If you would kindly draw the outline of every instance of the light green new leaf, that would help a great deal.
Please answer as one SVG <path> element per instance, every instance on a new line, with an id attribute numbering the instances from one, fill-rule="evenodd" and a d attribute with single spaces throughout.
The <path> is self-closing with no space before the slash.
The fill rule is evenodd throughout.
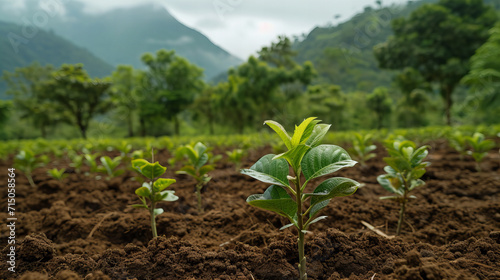
<path id="1" fill-rule="evenodd" d="M 160 192 L 167 188 L 168 187 L 172 184 L 176 182 L 176 181 L 177 180 L 173 179 L 160 178 L 156 180 L 153 185 L 155 189 L 156 192 Z"/>
<path id="2" fill-rule="evenodd" d="M 291 140 L 292 147 L 294 147 L 300 144 L 304 144 L 308 139 L 311 135 L 313 131 L 315 126 L 319 121 L 313 121 L 317 118 L 315 117 L 310 117 L 303 121 L 300 125 L 295 127 L 294 133 Z"/>
<path id="3" fill-rule="evenodd" d="M 149 164 L 150 164 L 147 160 L 141 159 L 135 159 L 131 161 L 133 169 L 134 169 L 138 172 L 141 173 L 141 168 L 146 165 Z"/>
<path id="4" fill-rule="evenodd" d="M 151 194 L 150 189 L 148 187 L 142 186 L 144 187 L 139 187 L 141 188 L 136 189 L 135 193 L 139 196 L 145 197 L 149 197 Z"/>
<path id="5" fill-rule="evenodd" d="M 266 124 L 271 128 L 277 133 L 284 143 L 286 145 L 287 149 L 291 149 L 292 147 L 291 142 L 291 138 L 283 127 L 282 125 L 277 122 L 270 120 L 266 121 L 263 123 Z"/>
<path id="6" fill-rule="evenodd" d="M 357 162 L 352 160 L 347 152 L 342 148 L 338 146 L 334 145 L 321 145 L 316 147 L 309 150 L 303 158 L 301 164 L 302 170 L 304 175 L 307 181 L 308 181 L 314 178 L 332 173 L 342 168 L 346 167 L 350 167 L 354 166 Z"/>
<path id="7" fill-rule="evenodd" d="M 313 193 L 309 193 L 305 194 L 305 198 L 311 196 L 311 205 L 314 205 L 323 201 L 328 200 L 332 198 L 337 197 L 347 196 L 353 194 L 358 188 L 360 184 L 357 182 L 351 179 L 340 177 L 336 177 L 325 180 L 317 186 Z"/>
<path id="8" fill-rule="evenodd" d="M 272 211 L 286 217 L 291 221 L 295 223 L 294 217 L 297 211 L 297 204 L 283 188 L 275 185 L 271 185 L 263 194 L 256 194 L 252 195 L 247 198 L 247 203 L 253 206 L 263 209 Z"/>
<path id="9" fill-rule="evenodd" d="M 199 170 L 199 175 L 202 176 L 208 173 L 209 172 L 214 170 L 216 168 L 212 165 L 204 165 L 206 166 L 202 166 Z"/>
<path id="10" fill-rule="evenodd" d="M 157 162 L 156 162 L 153 164 L 149 163 L 145 165 L 141 166 L 140 173 L 146 177 L 152 180 L 153 180 L 158 177 L 159 177 L 165 173 L 166 169 L 167 168 L 162 166 Z"/>
<path id="11" fill-rule="evenodd" d="M 413 153 L 413 154 L 410 159 L 410 162 L 413 168 L 414 167 L 416 166 L 428 155 L 427 146 L 423 146 L 419 148 Z"/>
<path id="12" fill-rule="evenodd" d="M 176 171 L 176 174 L 185 174 L 190 175 L 194 177 L 198 177 L 197 176 L 196 172 L 193 166 L 189 165 L 190 166 L 185 166 L 180 169 L 181 170 Z"/>
<path id="13" fill-rule="evenodd" d="M 289 173 L 289 167 L 287 161 L 284 159 L 278 159 L 272 160 L 276 156 L 273 154 L 269 154 L 264 156 L 260 159 L 249 169 L 244 169 L 240 172 L 263 182 L 283 186 L 289 187 L 289 185 L 287 177 Z"/>
<path id="14" fill-rule="evenodd" d="M 404 194 L 404 190 L 401 186 L 401 181 L 396 177 L 394 177 L 388 174 L 384 174 L 377 177 L 377 180 L 382 187 L 388 191 L 392 193 L 403 195 Z"/>
<path id="15" fill-rule="evenodd" d="M 306 142 L 306 145 L 312 148 L 313 148 L 319 145 L 331 126 L 332 125 L 326 124 L 317 124 L 314 128 L 312 133 L 309 138 Z"/>
<path id="16" fill-rule="evenodd" d="M 306 153 L 310 148 L 310 147 L 304 144 L 299 144 L 301 145 L 296 146 L 290 150 L 282 154 L 278 155 L 273 158 L 273 160 L 281 158 L 285 158 L 295 171 L 296 170 L 297 170 L 301 163 L 302 159 Z"/>

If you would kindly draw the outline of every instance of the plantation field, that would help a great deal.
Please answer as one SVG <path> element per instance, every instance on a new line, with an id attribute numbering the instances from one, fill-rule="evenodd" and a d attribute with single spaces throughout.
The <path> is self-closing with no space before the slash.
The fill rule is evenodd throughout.
<path id="1" fill-rule="evenodd" d="M 297 232 L 293 227 L 277 230 L 288 223 L 285 218 L 250 206 L 245 201 L 249 195 L 263 192 L 269 185 L 237 172 L 225 154 L 226 148 L 215 148 L 212 153 L 224 155 L 210 174 L 212 179 L 204 188 L 203 199 L 204 214 L 197 213 L 193 179 L 174 173 L 182 167 L 178 161 L 173 167 L 166 162 L 174 156 L 168 149 L 159 150 L 154 159 L 168 167 L 165 177 L 178 180 L 171 187 L 180 200 L 160 203 L 165 212 L 157 217 L 158 237 L 152 241 L 149 212 L 128 206 L 140 202 L 134 192 L 139 186 L 136 172 L 130 170 L 111 180 L 75 173 L 69 165 L 69 159 L 53 157 L 48 165 L 32 172 L 37 189 L 32 188 L 21 172 L 16 172 L 16 275 L 7 270 L 8 246 L 3 249 L 0 259 L 0 279 L 11 279 L 13 274 L 19 279 L 298 279 Z M 359 165 L 338 171 L 333 175 L 353 178 L 364 185 L 353 195 L 333 199 L 323 212 L 328 218 L 311 226 L 312 233 L 306 234 L 306 253 L 309 279 L 500 279 L 500 156 L 497 149 L 490 151 L 481 165 L 481 172 L 476 171 L 475 162 L 468 156 L 464 160 L 443 140 L 432 140 L 427 159 L 431 164 L 422 178 L 427 184 L 414 190 L 415 199 L 409 203 L 401 235 L 393 238 L 397 224 L 399 207 L 395 202 L 378 198 L 390 194 L 377 183 L 377 176 L 383 173 L 385 151 L 380 144 L 375 151 L 376 157 L 369 160 L 366 167 Z M 241 166 L 247 169 L 262 156 L 274 152 L 269 146 L 250 149 Z M 0 182 L 8 182 L 7 169 L 14 165 L 12 155 L 0 162 Z M 47 169 L 65 167 L 69 176 L 60 182 L 47 175 Z M 0 207 L 7 210 L 7 189 L 2 187 Z M 367 222 L 390 237 L 385 237 L 366 227 L 361 221 Z M 9 232 L 2 229 L 1 244 L 7 244 Z M 116 151 L 104 152 L 112 158 L 121 154 Z M 1 211 L 0 219 L 7 220 L 7 211 Z"/>

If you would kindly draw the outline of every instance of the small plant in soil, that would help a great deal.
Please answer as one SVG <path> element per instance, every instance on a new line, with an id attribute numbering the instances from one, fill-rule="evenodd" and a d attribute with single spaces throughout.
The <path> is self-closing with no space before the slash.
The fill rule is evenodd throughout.
<path id="1" fill-rule="evenodd" d="M 66 169 L 64 168 L 60 169 L 54 168 L 47 171 L 48 175 L 57 180 L 61 182 L 63 182 L 61 181 L 69 175 L 67 174 L 65 174 Z"/>
<path id="2" fill-rule="evenodd" d="M 366 167 L 366 162 L 377 155 L 373 152 L 376 148 L 372 141 L 372 134 L 367 134 L 363 135 L 359 133 L 354 133 L 353 146 L 351 153 L 355 159 L 360 162 L 361 166 Z"/>
<path id="3" fill-rule="evenodd" d="M 123 158 L 119 156 L 112 159 L 108 156 L 104 156 L 99 158 L 102 164 L 103 165 L 99 167 L 99 170 L 103 173 L 107 174 L 107 178 L 109 181 L 109 179 L 117 177 L 124 173 L 124 170 L 120 170 L 116 168 L 121 164 L 122 159 Z"/>
<path id="4" fill-rule="evenodd" d="M 69 157 L 71 161 L 72 162 L 68 165 L 73 168 L 74 168 L 75 172 L 79 174 L 81 173 L 81 169 L 84 163 L 84 155 L 80 155 L 73 151 L 70 154 L 69 152 Z"/>
<path id="5" fill-rule="evenodd" d="M 156 221 L 156 217 L 165 211 L 161 208 L 156 208 L 157 204 L 162 201 L 176 201 L 178 198 L 173 190 L 166 190 L 170 185 L 176 182 L 176 179 L 158 178 L 165 173 L 166 167 L 161 166 L 158 162 L 151 163 L 143 159 L 132 160 L 132 167 L 140 174 L 150 180 L 145 182 L 135 192 L 143 204 L 130 205 L 135 208 L 142 208 L 147 209 L 150 213 L 152 234 L 153 238 L 157 237 Z"/>
<path id="6" fill-rule="evenodd" d="M 455 131 L 452 133 L 447 137 L 449 145 L 454 149 L 460 154 L 460 159 L 463 160 L 465 155 L 467 155 L 467 136 L 465 136 L 459 131 Z"/>
<path id="7" fill-rule="evenodd" d="M 240 149 L 235 149 L 231 151 L 226 151 L 226 153 L 228 156 L 229 161 L 233 163 L 235 167 L 236 171 L 237 171 L 241 168 L 242 160 L 245 155 L 245 154 L 244 150 Z"/>
<path id="8" fill-rule="evenodd" d="M 280 229 L 295 226 L 298 230 L 299 275 L 301 280 L 307 279 L 306 266 L 306 258 L 304 254 L 305 241 L 304 237 L 311 225 L 327 217 L 316 215 L 329 203 L 332 198 L 351 195 L 357 190 L 359 183 L 348 178 L 336 177 L 327 179 L 316 186 L 313 192 L 308 192 L 308 185 L 313 179 L 330 174 L 344 167 L 353 167 L 356 163 L 344 149 L 335 145 L 319 145 L 331 125 L 319 124 L 319 120 L 312 117 L 303 121 L 300 125 L 295 127 L 294 133 L 291 137 L 280 124 L 274 121 L 264 122 L 277 133 L 288 150 L 280 155 L 268 154 L 261 158 L 249 169 L 245 169 L 240 172 L 263 182 L 273 184 L 262 194 L 255 194 L 248 197 L 247 202 L 251 205 L 263 209 L 272 211 L 287 218 L 291 223 Z M 294 173 L 289 174 L 290 166 Z"/>
<path id="9" fill-rule="evenodd" d="M 209 160 L 209 155 L 207 152 L 207 147 L 199 141 L 194 146 L 190 145 L 186 145 L 182 147 L 178 150 L 178 153 L 188 159 L 188 163 L 184 166 L 178 171 L 175 173 L 180 174 L 184 174 L 193 177 L 196 181 L 195 191 L 197 199 L 197 206 L 198 212 L 203 213 L 202 200 L 201 191 L 206 184 L 211 180 L 207 173 L 214 170 L 214 166 L 210 164 L 207 164 Z"/>
<path id="10" fill-rule="evenodd" d="M 390 156 L 383 159 L 389 165 L 384 167 L 385 174 L 378 176 L 377 180 L 383 188 L 396 195 L 383 197 L 379 199 L 390 199 L 399 202 L 400 206 L 400 210 L 396 233 L 396 235 L 400 235 L 405 213 L 409 199 L 417 198 L 409 193 L 417 187 L 424 185 L 424 181 L 420 179 L 426 172 L 425 168 L 431 164 L 428 162 L 423 162 L 424 158 L 428 155 L 427 145 L 417 148 L 414 142 L 407 140 L 395 140 L 391 142 L 388 142 L 386 147 Z"/>
<path id="11" fill-rule="evenodd" d="M 99 155 L 99 153 L 92 154 L 90 153 L 86 153 L 83 155 L 85 160 L 84 159 L 85 164 L 89 166 L 90 170 L 90 173 L 95 173 L 99 172 L 99 168 L 96 160 Z M 88 176 L 91 174 L 87 173 L 85 174 Z"/>
<path id="12" fill-rule="evenodd" d="M 485 136 L 481 133 L 477 132 L 471 137 L 467 137 L 466 140 L 470 147 L 470 150 L 467 151 L 467 154 L 471 155 L 474 159 L 476 163 L 476 170 L 481 171 L 480 163 L 491 149 L 495 148 L 495 142 L 491 140 L 485 140 Z"/>
<path id="13" fill-rule="evenodd" d="M 37 158 L 32 151 L 28 150 L 21 150 L 15 157 L 14 162 L 15 168 L 21 170 L 25 175 L 29 182 L 32 187 L 37 188 L 32 177 L 32 171 L 39 167 L 45 166 L 49 158 L 43 157 Z"/>

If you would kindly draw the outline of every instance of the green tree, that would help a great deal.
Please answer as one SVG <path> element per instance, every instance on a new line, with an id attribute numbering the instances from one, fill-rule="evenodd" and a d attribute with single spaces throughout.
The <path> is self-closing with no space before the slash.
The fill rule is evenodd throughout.
<path id="1" fill-rule="evenodd" d="M 298 53 L 292 49 L 292 43 L 288 37 L 284 36 L 278 36 L 278 42 L 272 42 L 271 47 L 264 47 L 258 52 L 260 60 L 267 62 L 271 65 L 277 67 L 283 67 L 289 69 L 294 68 L 297 64 L 293 59 Z"/>
<path id="2" fill-rule="evenodd" d="M 283 111 L 290 99 L 281 88 L 282 85 L 296 82 L 300 82 L 303 85 L 308 85 L 315 75 L 315 71 L 311 63 L 307 62 L 302 66 L 296 66 L 292 69 L 286 69 L 283 67 L 272 67 L 267 63 L 251 56 L 248 61 L 237 68 L 229 70 L 229 75 L 228 82 L 225 86 L 224 96 L 222 98 L 224 113 L 228 114 L 226 120 L 231 126 L 238 128 L 239 132 L 243 132 L 245 125 L 258 123 L 262 120 L 269 119 Z"/>
<path id="3" fill-rule="evenodd" d="M 376 118 L 377 128 L 381 129 L 385 120 L 390 116 L 392 109 L 392 100 L 389 96 L 387 88 L 383 87 L 379 87 L 374 90 L 371 94 L 367 95 L 367 104 L 368 108 L 372 110 L 376 114 Z"/>
<path id="4" fill-rule="evenodd" d="M 70 65 L 66 64 L 61 66 L 58 70 L 52 73 L 52 78 L 41 85 L 41 99 L 53 102 L 55 110 L 63 112 L 71 118 L 71 123 L 77 126 L 80 131 L 83 138 L 87 138 L 87 133 L 90 122 L 97 114 L 105 113 L 109 110 L 110 106 L 108 91 L 110 84 L 107 80 L 97 79 L 90 78 L 84 69 L 82 64 Z"/>
<path id="5" fill-rule="evenodd" d="M 220 83 L 217 85 L 208 85 L 196 96 L 194 101 L 191 107 L 193 114 L 193 119 L 202 125 L 208 125 L 210 135 L 215 133 L 215 125 L 216 121 L 222 119 L 219 116 L 218 112 L 221 107 L 221 97 L 225 89 L 224 83 Z"/>
<path id="6" fill-rule="evenodd" d="M 436 4 L 426 4 L 417 9 L 407 18 L 398 18 L 391 23 L 394 34 L 388 41 L 373 48 L 380 67 L 388 69 L 402 69 L 406 67 L 417 69 L 426 81 L 438 87 L 445 106 L 445 111 L 447 124 L 451 125 L 451 110 L 453 103 L 452 95 L 458 83 L 469 70 L 469 60 L 477 48 L 483 44 L 488 38 L 488 31 L 498 19 L 495 12 L 491 7 L 484 4 L 482 0 L 441 0 Z"/>
<path id="7" fill-rule="evenodd" d="M 41 98 L 41 85 L 45 82 L 49 80 L 54 69 L 51 65 L 42 66 L 35 62 L 29 66 L 21 68 L 16 68 L 14 72 L 10 72 L 4 71 L 2 78 L 6 82 L 8 87 L 6 93 L 13 96 L 13 103 L 17 112 L 19 112 L 21 118 L 30 120 L 33 125 L 40 129 L 41 136 L 45 138 L 47 135 L 47 128 L 53 126 L 63 118 L 59 111 L 55 110 L 52 101 Z"/>
<path id="8" fill-rule="evenodd" d="M 492 119 L 498 120 L 500 113 L 500 98 L 498 94 L 500 87 L 500 21 L 490 31 L 490 37 L 485 44 L 482 45 L 471 59 L 471 69 L 468 75 L 463 78 L 462 82 L 470 87 L 472 94 L 468 101 L 470 103 L 474 103 L 479 104 L 483 111 L 487 109 L 492 109 L 493 113 Z"/>
<path id="9" fill-rule="evenodd" d="M 308 114 L 313 115 L 326 122 L 332 124 L 334 130 L 346 129 L 346 110 L 346 102 L 347 100 L 345 95 L 341 90 L 340 86 L 324 84 L 309 86 L 307 90 L 307 97 L 305 101 L 301 102 L 303 106 L 301 109 L 306 111 L 310 110 Z"/>
<path id="10" fill-rule="evenodd" d="M 146 75 L 146 82 L 149 93 L 144 99 L 149 110 L 148 114 L 143 114 L 143 116 L 147 116 L 151 118 L 159 118 L 163 117 L 174 122 L 175 133 L 179 136 L 179 114 L 185 110 L 193 102 L 195 95 L 203 89 L 204 83 L 202 79 L 203 75 L 203 70 L 185 59 L 176 55 L 174 51 L 160 50 L 156 53 L 156 57 L 149 53 L 144 54 L 141 59 L 148 68 Z"/>
<path id="11" fill-rule="evenodd" d="M 13 106 L 11 101 L 6 101 L 0 100 L 0 140 L 5 140 L 7 137 L 5 130 L 4 131 L 5 126 L 8 122 L 11 114 L 12 106 Z"/>
<path id="12" fill-rule="evenodd" d="M 423 126 L 427 124 L 426 113 L 430 107 L 431 101 L 427 93 L 432 90 L 429 85 L 417 70 L 407 66 L 400 74 L 395 77 L 395 85 L 399 88 L 403 95 L 397 102 L 396 111 L 398 125 L 404 127 L 408 127 Z"/>
<path id="13" fill-rule="evenodd" d="M 113 73 L 111 77 L 112 81 L 111 91 L 110 91 L 113 104 L 117 108 L 117 112 L 120 116 L 124 116 L 126 120 L 128 131 L 128 137 L 134 137 L 134 131 L 133 124 L 137 114 L 141 100 L 140 89 L 139 91 L 141 74 L 131 66 L 119 65 Z"/>

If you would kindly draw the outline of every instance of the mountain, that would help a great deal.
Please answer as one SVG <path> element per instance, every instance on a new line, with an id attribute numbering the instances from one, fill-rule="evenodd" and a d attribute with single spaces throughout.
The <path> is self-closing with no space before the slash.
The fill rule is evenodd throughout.
<path id="1" fill-rule="evenodd" d="M 410 1 L 405 5 L 393 5 L 389 7 L 381 7 L 377 8 L 365 7 L 364 11 L 344 22 L 335 26 L 317 27 L 309 33 L 305 39 L 294 42 L 294 48 L 298 53 L 296 60 L 300 63 L 310 59 L 320 75 L 320 82 L 333 83 L 341 86 L 343 90 L 348 92 L 357 90 L 369 92 L 379 86 L 390 87 L 395 72 L 379 69 L 378 64 L 373 54 L 373 46 L 386 41 L 393 33 L 391 27 L 391 21 L 399 17 L 406 17 L 423 4 L 434 3 L 438 0 L 423 0 L 421 1 Z M 500 0 L 485 0 L 484 2 L 500 10 Z"/>
<path id="2" fill-rule="evenodd" d="M 17 67 L 29 66 L 32 62 L 38 61 L 42 65 L 51 64 L 57 67 L 65 63 L 83 63 L 90 76 L 101 77 L 109 75 L 113 69 L 113 67 L 83 48 L 77 46 L 65 39 L 50 32 L 39 29 L 31 38 L 27 38 L 23 33 L 23 26 L 15 24 L 0 21 L 0 76 L 3 71 L 13 72 Z M 5 99 L 4 92 L 6 86 L 4 82 L 0 80 L 0 99 Z"/>

